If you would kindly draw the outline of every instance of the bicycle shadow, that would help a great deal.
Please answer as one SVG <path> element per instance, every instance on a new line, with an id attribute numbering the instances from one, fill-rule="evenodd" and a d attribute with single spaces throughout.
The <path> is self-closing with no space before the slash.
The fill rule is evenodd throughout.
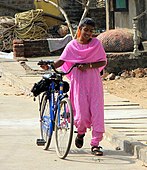
<path id="1" fill-rule="evenodd" d="M 72 147 L 67 156 L 65 159 L 59 159 L 62 161 L 66 161 L 70 163 L 77 163 L 92 164 L 111 165 L 118 166 L 118 165 L 122 166 L 126 165 L 135 164 L 136 162 L 136 158 L 133 157 L 125 152 L 121 150 L 107 149 L 103 150 L 103 156 L 96 156 L 92 155 L 89 147 L 84 147 L 80 149 L 75 148 L 77 147 Z M 56 155 L 56 151 L 54 146 L 52 146 L 48 149 L 50 150 L 46 150 L 44 151 L 49 152 L 50 155 Z"/>
<path id="2" fill-rule="evenodd" d="M 85 148 L 81 149 L 74 149 L 70 150 L 70 151 L 66 159 L 65 160 L 70 162 L 76 162 L 90 164 L 109 164 L 118 165 L 119 162 L 119 165 L 130 164 L 134 164 L 136 163 L 136 159 L 130 155 L 129 155 L 123 151 L 111 150 L 104 150 L 103 152 L 103 156 L 96 156 L 92 155 L 89 148 Z"/>

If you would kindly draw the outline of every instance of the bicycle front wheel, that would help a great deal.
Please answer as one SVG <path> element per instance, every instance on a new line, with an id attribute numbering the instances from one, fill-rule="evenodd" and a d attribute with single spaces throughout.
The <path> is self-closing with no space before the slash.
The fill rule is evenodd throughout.
<path id="1" fill-rule="evenodd" d="M 58 113 L 56 114 L 55 125 L 55 133 L 56 149 L 57 155 L 60 157 L 58 158 L 64 159 L 67 155 L 69 152 L 71 146 L 73 134 L 73 114 L 71 104 L 69 99 L 68 98 L 64 98 L 60 103 L 60 107 Z"/>
<path id="2" fill-rule="evenodd" d="M 51 124 L 50 111 L 50 106 L 48 97 L 47 93 L 44 93 L 42 97 L 40 111 L 40 123 L 41 133 L 41 137 L 44 141 L 45 142 L 44 147 L 45 151 L 46 150 L 49 148 L 51 141 L 52 135 L 52 131 L 51 129 L 53 125 Z"/>

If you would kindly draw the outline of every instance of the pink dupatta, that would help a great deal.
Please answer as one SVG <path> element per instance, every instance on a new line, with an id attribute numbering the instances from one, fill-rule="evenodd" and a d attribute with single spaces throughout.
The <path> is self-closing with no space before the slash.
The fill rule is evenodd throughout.
<path id="1" fill-rule="evenodd" d="M 106 54 L 103 47 L 101 43 L 97 38 L 93 38 L 88 44 L 82 44 L 78 43 L 76 39 L 75 39 L 68 43 L 60 57 L 60 61 L 61 60 L 65 61 L 61 68 L 64 72 L 67 72 L 72 65 L 76 63 L 89 63 L 101 61 L 107 61 L 106 56 Z M 99 68 L 99 71 L 101 71 L 103 70 L 105 66 Z M 72 72 L 66 76 L 70 79 Z"/>

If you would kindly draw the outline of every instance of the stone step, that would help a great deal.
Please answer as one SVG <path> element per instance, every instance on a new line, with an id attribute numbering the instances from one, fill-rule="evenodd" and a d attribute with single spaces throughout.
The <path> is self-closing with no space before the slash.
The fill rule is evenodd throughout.
<path id="1" fill-rule="evenodd" d="M 147 142 L 147 135 L 135 136 L 126 135 L 126 136 L 131 137 L 135 140 L 139 141 L 143 141 Z"/>
<path id="2" fill-rule="evenodd" d="M 105 120 L 115 120 L 126 119 L 130 119 L 143 118 L 147 118 L 147 110 L 145 109 L 135 109 L 137 108 L 133 109 L 134 108 L 126 109 L 128 108 L 123 109 L 117 108 L 119 109 L 109 109 L 111 110 L 105 109 Z"/>
<path id="3" fill-rule="evenodd" d="M 121 124 L 129 124 L 127 123 L 131 124 L 129 123 L 135 123 L 133 122 L 140 124 L 138 123 L 142 124 L 147 123 L 147 118 L 138 118 L 134 119 L 136 118 L 132 119 L 133 118 L 129 119 L 126 119 L 122 120 L 124 119 L 118 120 L 105 120 L 107 123 L 118 124 L 116 123 Z"/>
<path id="4" fill-rule="evenodd" d="M 114 124 L 110 125 L 110 124 L 108 125 L 115 129 L 136 129 L 134 130 L 139 129 L 147 129 L 147 124 L 142 125 L 140 124 L 125 124 L 127 125 L 121 124 Z"/>
<path id="5" fill-rule="evenodd" d="M 146 133 L 147 131 L 147 129 L 146 129 L 140 128 L 142 129 L 117 129 L 117 131 L 124 133 Z"/>
<path id="6" fill-rule="evenodd" d="M 142 131 L 138 132 L 124 132 L 125 135 L 130 136 L 146 136 L 147 139 L 147 131 L 145 132 L 140 132 Z"/>

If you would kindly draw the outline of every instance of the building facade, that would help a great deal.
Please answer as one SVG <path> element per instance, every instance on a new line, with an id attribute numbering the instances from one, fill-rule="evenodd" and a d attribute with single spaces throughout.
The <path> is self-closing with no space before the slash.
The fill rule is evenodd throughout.
<path id="1" fill-rule="evenodd" d="M 106 0 L 106 25 L 107 29 L 122 28 L 128 28 L 133 29 L 133 20 L 135 19 L 137 24 L 136 24 L 138 32 L 140 33 L 143 40 L 147 40 L 147 31 L 144 30 L 147 30 L 147 0 L 110 0 Z"/>

